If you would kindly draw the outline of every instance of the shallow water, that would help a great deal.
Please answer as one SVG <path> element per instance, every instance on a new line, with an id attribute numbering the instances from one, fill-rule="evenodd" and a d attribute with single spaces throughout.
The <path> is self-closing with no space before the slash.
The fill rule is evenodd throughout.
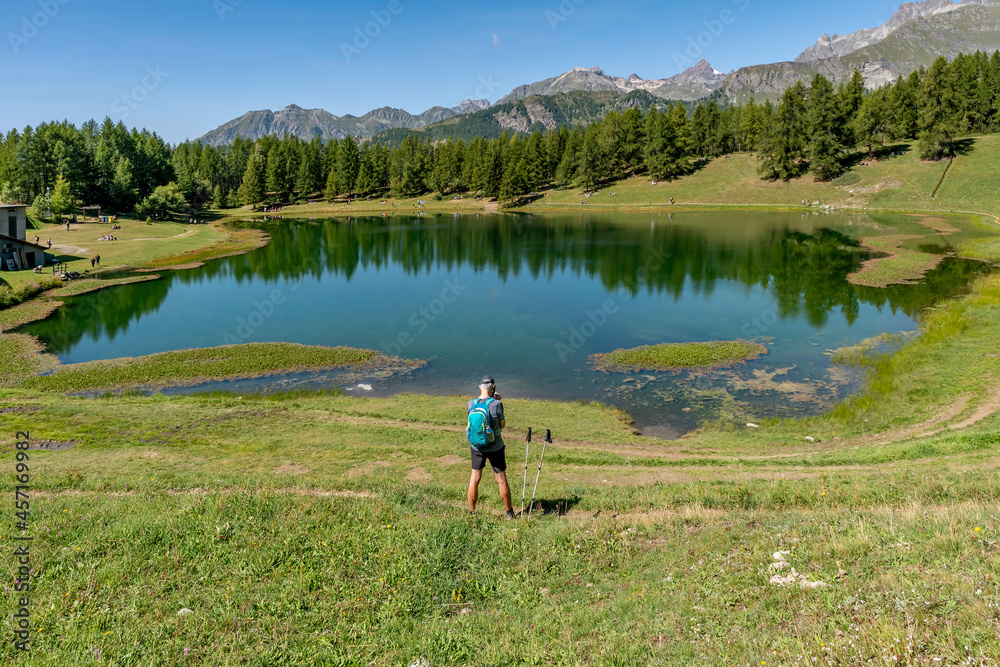
<path id="1" fill-rule="evenodd" d="M 472 394 L 483 374 L 493 374 L 504 397 L 597 400 L 626 408 L 644 433 L 674 438 L 704 419 L 722 417 L 740 421 L 771 415 L 814 414 L 858 388 L 859 375 L 831 368 L 827 352 L 883 333 L 914 331 L 919 310 L 962 290 L 982 268 L 975 263 L 948 259 L 920 284 L 877 289 L 852 286 L 845 279 L 867 256 L 845 232 L 874 223 L 863 214 L 707 213 L 520 216 L 442 216 L 279 221 L 267 226 L 271 244 L 248 255 L 217 260 L 200 269 L 175 272 L 158 281 L 125 286 L 75 298 L 49 319 L 26 327 L 66 363 L 243 342 L 278 341 L 371 348 L 428 361 L 427 367 L 405 377 L 318 373 L 209 385 L 238 390 L 298 386 L 319 386 L 372 384 L 372 396 L 413 391 L 447 395 Z M 732 369 L 697 372 L 606 374 L 591 367 L 588 355 L 649 343 L 763 338 L 770 354 Z"/>

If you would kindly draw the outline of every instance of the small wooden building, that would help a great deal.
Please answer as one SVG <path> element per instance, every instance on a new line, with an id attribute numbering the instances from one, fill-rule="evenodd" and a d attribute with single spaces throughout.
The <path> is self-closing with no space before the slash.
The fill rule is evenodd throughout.
<path id="1" fill-rule="evenodd" d="M 9 271 L 28 269 L 44 266 L 46 259 L 46 247 L 27 241 L 27 218 L 26 214 L 27 206 L 15 204 L 0 204 L 0 270 Z"/>

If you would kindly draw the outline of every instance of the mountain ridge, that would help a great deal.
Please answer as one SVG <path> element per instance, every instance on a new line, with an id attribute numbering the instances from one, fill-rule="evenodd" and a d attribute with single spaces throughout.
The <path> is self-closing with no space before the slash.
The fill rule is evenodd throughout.
<path id="1" fill-rule="evenodd" d="M 557 116 L 589 123 L 595 108 L 613 108 L 604 95 L 623 96 L 625 106 L 637 102 L 626 98 L 641 92 L 661 101 L 691 102 L 712 97 L 726 102 L 743 103 L 751 98 L 775 101 L 790 87 L 800 81 L 807 83 L 818 73 L 839 85 L 857 70 L 863 74 L 868 88 L 876 88 L 929 65 L 940 55 L 952 60 L 958 53 L 1000 49 L 1000 0 L 925 0 L 901 4 L 885 24 L 842 36 L 826 34 L 792 61 L 746 66 L 724 75 L 704 59 L 681 73 L 665 79 L 644 79 L 634 73 L 627 77 L 609 75 L 599 67 L 578 67 L 549 79 L 516 87 L 493 105 L 487 100 L 465 100 L 456 107 L 434 107 L 416 115 L 391 107 L 380 107 L 361 116 L 346 115 L 338 117 L 322 109 L 305 110 L 293 104 L 279 111 L 251 111 L 203 135 L 198 141 L 215 145 L 230 143 L 237 135 L 251 140 L 268 135 L 281 136 L 294 135 L 304 139 L 338 139 L 351 135 L 365 140 L 390 130 L 415 130 L 514 102 L 532 99 L 531 104 L 491 115 L 491 120 L 514 132 L 547 125 Z M 577 92 L 599 95 L 599 100 L 578 96 L 572 99 L 582 107 L 576 111 L 561 107 L 555 116 L 538 104 L 538 99 Z"/>
<path id="2" fill-rule="evenodd" d="M 495 104 L 501 104 L 539 95 L 551 95 L 579 90 L 592 91 L 612 91 L 625 94 L 639 90 L 644 90 L 659 98 L 691 101 L 708 96 L 725 80 L 726 75 L 715 69 L 705 59 L 677 75 L 664 79 L 643 79 L 635 73 L 626 78 L 606 74 L 600 67 L 579 67 L 552 78 L 530 84 L 524 84 L 517 87 Z"/>
<path id="3" fill-rule="evenodd" d="M 398 128 L 417 129 L 456 116 L 474 112 L 490 106 L 489 100 L 466 99 L 456 107 L 448 108 L 435 106 L 416 116 L 402 109 L 386 106 L 374 109 L 361 116 L 349 115 L 337 116 L 323 109 L 305 109 L 293 103 L 278 111 L 266 110 L 250 111 L 224 124 L 200 137 L 194 141 L 216 146 L 231 143 L 238 135 L 251 141 L 266 136 L 283 137 L 293 135 L 307 141 L 318 136 L 323 142 L 333 139 L 341 139 L 349 135 L 359 138 L 369 138 L 388 129 Z"/>
<path id="4" fill-rule="evenodd" d="M 799 55 L 793 62 L 801 63 L 848 55 L 860 49 L 880 42 L 911 20 L 953 11 L 970 4 L 990 4 L 990 0 L 966 0 L 956 3 L 951 0 L 926 0 L 919 2 L 909 2 L 900 6 L 887 23 L 871 29 L 863 29 L 843 36 L 833 35 L 822 35 L 816 44 Z"/>

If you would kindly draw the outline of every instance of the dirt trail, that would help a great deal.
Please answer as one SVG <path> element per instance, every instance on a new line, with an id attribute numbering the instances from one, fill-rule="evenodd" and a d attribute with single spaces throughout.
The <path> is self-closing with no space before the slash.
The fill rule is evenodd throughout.
<path id="1" fill-rule="evenodd" d="M 90 253 L 90 249 L 72 245 L 54 244 L 50 250 L 57 251 L 63 254 L 78 255 L 85 255 Z"/>
<path id="2" fill-rule="evenodd" d="M 855 448 L 888 445 L 917 438 L 930 437 L 945 432 L 970 427 L 1000 411 L 1000 385 L 985 393 L 987 397 L 967 418 L 953 424 L 948 423 L 963 414 L 967 409 L 972 397 L 968 395 L 961 395 L 950 404 L 941 408 L 934 416 L 920 423 L 856 438 L 827 440 L 807 450 L 800 450 L 779 455 L 741 458 L 778 461 L 784 459 L 799 457 L 809 453 L 821 453 L 837 449 Z"/>
<path id="3" fill-rule="evenodd" d="M 743 460 L 776 461 L 792 458 L 800 458 L 811 453 L 822 453 L 837 449 L 880 446 L 922 437 L 929 437 L 948 431 L 953 431 L 972 426 L 1000 411 L 1000 384 L 986 393 L 986 400 L 975 407 L 972 413 L 960 421 L 949 424 L 968 410 L 972 395 L 961 395 L 928 419 L 916 424 L 856 438 L 831 440 L 775 455 L 740 455 Z M 584 441 L 557 439 L 558 446 L 574 449 L 603 451 L 628 456 L 669 460 L 722 457 L 730 458 L 731 454 L 712 449 L 699 450 L 696 454 L 679 451 L 675 442 L 665 441 L 650 446 L 600 443 Z M 459 434 L 464 433 L 462 428 L 415 422 L 408 422 L 356 416 L 347 417 L 325 414 L 323 419 L 337 422 L 368 425 L 389 425 L 403 428 Z M 525 434 L 511 429 L 505 432 L 505 438 L 510 443 L 521 443 Z"/>
<path id="4" fill-rule="evenodd" d="M 661 458 L 683 458 L 687 456 L 660 449 L 654 446 L 646 447 L 637 444 L 627 445 L 610 444 L 557 438 L 558 445 L 572 448 L 598 450 L 626 455 Z M 417 422 L 358 416 L 345 416 L 325 414 L 323 420 L 356 425 L 370 425 L 387 426 L 426 431 L 459 434 L 465 434 L 464 428 Z M 523 443 L 527 431 L 504 430 L 504 438 L 507 443 Z M 706 455 L 718 454 L 715 450 L 706 449 L 699 453 Z M 671 443 L 663 440 L 664 447 L 669 447 Z"/>
<path id="5" fill-rule="evenodd" d="M 905 428 L 880 434 L 878 441 L 861 443 L 879 445 L 913 438 L 934 436 L 943 432 L 956 430 L 972 426 L 1000 411 L 1000 385 L 985 392 L 985 400 L 977 406 L 969 416 L 954 424 L 945 424 L 964 413 L 971 399 L 969 395 L 960 396 L 953 404 L 942 409 L 935 417 L 920 424 Z M 933 428 L 941 425 L 946 425 L 941 428 Z"/>
<path id="6" fill-rule="evenodd" d="M 187 236 L 196 233 L 197 229 L 190 229 L 178 235 L 167 237 L 149 237 L 143 238 L 129 239 L 127 240 L 134 241 L 159 241 L 166 240 L 175 239 Z"/>
<path id="7" fill-rule="evenodd" d="M 947 426 L 949 430 L 965 428 L 973 425 L 987 418 L 1000 411 L 1000 385 L 988 396 L 986 401 L 975 410 L 969 417 L 958 423 Z"/>

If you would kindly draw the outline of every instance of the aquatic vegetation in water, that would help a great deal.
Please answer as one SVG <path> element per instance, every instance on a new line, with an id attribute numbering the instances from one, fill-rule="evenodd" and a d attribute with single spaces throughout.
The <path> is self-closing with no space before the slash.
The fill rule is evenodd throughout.
<path id="1" fill-rule="evenodd" d="M 645 346 L 631 349 L 620 349 L 613 352 L 592 355 L 591 360 L 598 369 L 606 372 L 624 370 L 667 370 L 681 368 L 725 366 L 747 360 L 755 359 L 767 353 L 767 348 L 759 343 L 743 340 L 734 341 L 716 341 L 704 343 L 686 343 Z"/>

